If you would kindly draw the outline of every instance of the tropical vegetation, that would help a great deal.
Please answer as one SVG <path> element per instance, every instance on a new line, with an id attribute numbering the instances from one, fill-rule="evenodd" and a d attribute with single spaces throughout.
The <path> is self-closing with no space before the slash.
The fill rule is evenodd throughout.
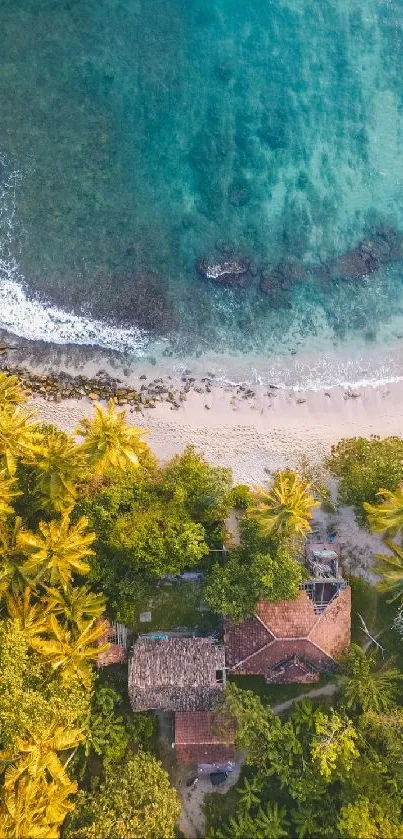
<path id="1" fill-rule="evenodd" d="M 192 602 L 192 628 L 223 615 L 237 622 L 253 613 L 261 597 L 274 602 L 297 597 L 302 578 L 301 545 L 320 499 L 329 497 L 322 469 L 281 470 L 264 490 L 232 485 L 231 470 L 211 466 L 191 446 L 162 467 L 144 442 L 144 429 L 134 427 L 114 404 L 94 407 L 94 417 L 83 420 L 73 437 L 40 422 L 25 406 L 26 397 L 16 377 L 0 376 L 0 839 L 96 837 L 100 839 L 175 837 L 180 809 L 178 795 L 161 763 L 154 715 L 130 713 L 124 665 L 97 669 L 97 658 L 108 649 L 107 622 L 119 621 L 135 632 L 141 613 L 152 611 L 168 622 L 169 603 Z M 343 441 L 334 449 L 326 467 L 338 481 L 340 503 L 352 504 L 367 526 L 383 536 L 386 550 L 375 559 L 374 570 L 380 577 L 376 595 L 387 618 L 381 652 L 363 632 L 369 649 L 354 644 L 341 661 L 327 697 L 297 702 L 280 715 L 270 708 L 268 686 L 246 689 L 230 680 L 216 725 L 236 724 L 237 747 L 247 755 L 239 782 L 226 796 L 213 796 L 206 807 L 209 837 L 328 839 L 403 839 L 403 705 L 401 652 L 403 576 L 403 441 L 396 438 Z M 180 580 L 195 571 L 203 575 L 191 590 L 180 587 Z M 238 538 L 228 532 L 228 516 L 235 508 Z"/>

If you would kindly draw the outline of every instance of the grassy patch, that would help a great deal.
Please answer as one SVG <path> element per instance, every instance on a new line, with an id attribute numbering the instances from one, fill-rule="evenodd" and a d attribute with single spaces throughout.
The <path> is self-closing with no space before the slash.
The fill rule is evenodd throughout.
<path id="1" fill-rule="evenodd" d="M 305 694 L 312 690 L 322 687 L 335 679 L 335 674 L 323 673 L 318 682 L 311 684 L 266 684 L 264 677 L 254 676 L 230 676 L 228 680 L 233 682 L 241 689 L 253 691 L 261 700 L 265 704 L 275 705 L 291 699 L 297 698 L 301 695 Z"/>
<path id="2" fill-rule="evenodd" d="M 180 581 L 170 583 L 162 581 L 156 585 L 155 591 L 143 611 L 151 611 L 151 622 L 141 624 L 138 618 L 134 623 L 133 630 L 137 632 L 146 633 L 154 631 L 169 631 L 183 629 L 194 629 L 198 631 L 212 631 L 218 627 L 219 619 L 204 606 L 202 595 L 202 583 L 198 581 Z"/>

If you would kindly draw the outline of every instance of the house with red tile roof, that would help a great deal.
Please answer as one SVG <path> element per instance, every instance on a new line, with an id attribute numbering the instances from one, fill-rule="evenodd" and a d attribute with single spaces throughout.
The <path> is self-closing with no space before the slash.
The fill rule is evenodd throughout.
<path id="1" fill-rule="evenodd" d="M 197 764 L 200 770 L 209 771 L 220 769 L 232 769 L 235 763 L 234 730 L 229 731 L 226 735 L 218 733 L 214 720 L 213 713 L 209 711 L 200 711 L 198 712 L 176 712 L 174 721 L 175 729 L 175 737 L 174 742 L 176 758 L 179 764 Z"/>
<path id="2" fill-rule="evenodd" d="M 254 615 L 237 624 L 226 621 L 224 639 L 226 654 L 226 666 L 233 675 L 258 675 L 273 683 L 316 682 L 322 672 L 336 670 L 337 659 L 350 644 L 351 616 L 351 589 L 338 572 L 338 547 L 328 543 L 307 543 L 306 567 L 316 575 L 302 583 L 297 599 L 273 603 L 263 600 L 258 605 Z"/>

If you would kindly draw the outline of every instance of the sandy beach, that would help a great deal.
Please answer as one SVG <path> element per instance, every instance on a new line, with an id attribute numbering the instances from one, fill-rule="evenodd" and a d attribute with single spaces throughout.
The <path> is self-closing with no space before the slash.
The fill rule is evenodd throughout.
<path id="1" fill-rule="evenodd" d="M 352 391 L 336 388 L 326 391 L 306 391 L 292 392 L 254 388 L 254 398 L 248 398 L 232 389 L 213 384 L 209 392 L 198 393 L 191 391 L 175 410 L 167 401 L 157 402 L 155 408 L 144 410 L 140 413 L 128 410 L 129 422 L 150 429 L 149 445 L 163 463 L 190 443 L 203 452 L 210 463 L 232 467 L 235 481 L 252 484 L 263 482 L 267 477 L 267 471 L 297 463 L 303 453 L 313 462 L 321 461 L 330 451 L 331 446 L 344 437 L 377 435 L 384 436 L 403 434 L 403 382 L 398 382 L 387 386 L 362 388 Z M 90 399 L 49 402 L 36 395 L 30 400 L 43 422 L 52 423 L 70 433 L 74 432 L 81 417 L 91 415 L 93 408 Z"/>

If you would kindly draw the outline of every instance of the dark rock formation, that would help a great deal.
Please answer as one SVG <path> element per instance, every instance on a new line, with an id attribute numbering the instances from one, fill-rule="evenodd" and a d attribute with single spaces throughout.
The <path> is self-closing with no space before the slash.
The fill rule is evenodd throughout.
<path id="1" fill-rule="evenodd" d="M 386 227 L 374 230 L 371 236 L 363 241 L 356 247 L 326 264 L 311 269 L 311 273 L 315 278 L 323 281 L 336 279 L 349 280 L 361 279 L 377 271 L 382 264 L 403 259 L 403 236 L 391 228 Z"/>
<path id="2" fill-rule="evenodd" d="M 260 289 L 264 294 L 272 296 L 274 301 L 278 296 L 279 300 L 286 292 L 290 291 L 292 286 L 297 280 L 301 280 L 305 275 L 305 271 L 304 267 L 297 263 L 291 261 L 287 261 L 279 264 L 269 271 L 263 271 L 261 274 Z"/>
<path id="3" fill-rule="evenodd" d="M 249 261 L 246 259 L 229 258 L 224 260 L 217 260 L 213 259 L 201 260 L 197 263 L 197 272 L 206 279 L 214 282 L 219 285 L 228 286 L 242 286 L 246 284 L 249 274 Z"/>

